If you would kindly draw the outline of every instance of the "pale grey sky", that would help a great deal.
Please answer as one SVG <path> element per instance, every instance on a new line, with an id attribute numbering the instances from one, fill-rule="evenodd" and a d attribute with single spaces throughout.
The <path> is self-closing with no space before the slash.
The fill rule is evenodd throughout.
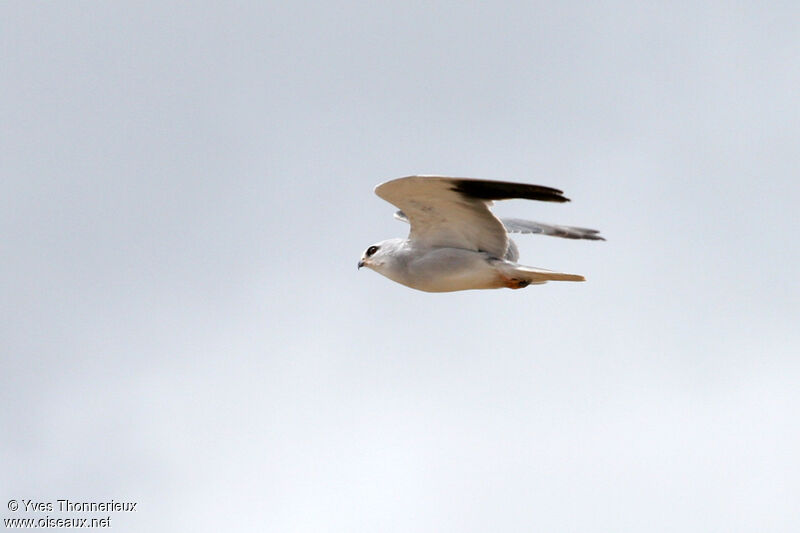
<path id="1" fill-rule="evenodd" d="M 0 403 L 0 518 L 41 516 L 6 510 L 9 499 L 138 500 L 135 515 L 113 514 L 115 531 L 432 531 L 796 532 L 800 527 L 800 285 L 798 281 L 800 9 L 795 2 L 578 3 L 526 2 L 38 3 L 17 1 L 0 4 L 0 285 L 2 292 Z M 497 206 L 503 215 L 602 229 L 608 242 L 574 242 L 529 235 L 518 238 L 524 264 L 585 274 L 587 283 L 426 295 L 355 267 L 367 245 L 408 231 L 371 189 L 383 180 L 415 173 L 435 173 L 536 183 L 560 188 L 574 201 L 564 206 L 518 201 Z"/>

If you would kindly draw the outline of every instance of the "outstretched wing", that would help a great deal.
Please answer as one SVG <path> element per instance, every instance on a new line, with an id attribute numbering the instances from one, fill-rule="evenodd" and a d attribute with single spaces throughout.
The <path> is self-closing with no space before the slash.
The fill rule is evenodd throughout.
<path id="1" fill-rule="evenodd" d="M 375 192 L 378 196 L 398 207 L 411 224 L 409 239 L 419 244 L 435 247 L 453 247 L 486 252 L 501 258 L 506 252 L 508 245 L 506 229 L 501 221 L 490 212 L 489 207 L 493 200 L 517 198 L 556 202 L 570 201 L 559 190 L 543 186 L 462 178 L 453 178 L 438 176 L 410 176 L 389 181 L 376 187 Z"/>
<path id="2" fill-rule="evenodd" d="M 587 228 L 557 225 L 553 225 L 527 220 L 512 218 L 501 218 L 500 220 L 508 233 L 537 234 L 567 238 L 572 239 L 605 240 L 605 238 L 599 235 L 599 231 Z M 403 222 L 409 223 L 408 217 L 401 211 L 395 211 L 394 218 Z M 510 244 L 514 241 L 509 240 Z"/>
<path id="3" fill-rule="evenodd" d="M 572 239 L 605 240 L 600 234 L 598 230 L 570 226 L 554 225 L 514 218 L 503 218 L 501 221 L 509 233 L 540 234 Z"/>

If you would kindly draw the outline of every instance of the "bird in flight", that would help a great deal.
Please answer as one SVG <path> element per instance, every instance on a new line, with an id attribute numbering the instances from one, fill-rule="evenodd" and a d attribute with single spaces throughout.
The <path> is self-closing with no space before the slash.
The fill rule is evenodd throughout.
<path id="1" fill-rule="evenodd" d="M 585 281 L 583 276 L 552 271 L 518 264 L 518 249 L 507 233 L 535 233 L 573 239 L 604 240 L 597 230 L 577 227 L 552 225 L 514 218 L 498 219 L 489 209 L 493 201 L 517 198 L 561 203 L 569 201 L 560 190 L 538 185 L 438 176 L 409 176 L 388 181 L 377 186 L 374 193 L 399 208 L 394 217 L 411 225 L 408 239 L 397 238 L 382 241 L 367 248 L 358 263 L 358 269 L 365 266 L 400 284 L 426 292 L 446 292 L 475 289 L 520 288 L 549 281 Z"/>

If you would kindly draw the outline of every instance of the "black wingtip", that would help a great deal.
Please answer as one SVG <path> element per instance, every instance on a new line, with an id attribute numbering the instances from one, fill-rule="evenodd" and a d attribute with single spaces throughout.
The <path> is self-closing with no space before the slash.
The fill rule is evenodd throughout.
<path id="1" fill-rule="evenodd" d="M 545 186 L 497 181 L 465 179 L 455 180 L 452 190 L 472 198 L 485 200 L 522 199 L 564 203 L 571 201 L 563 196 L 563 192 L 557 189 Z"/>

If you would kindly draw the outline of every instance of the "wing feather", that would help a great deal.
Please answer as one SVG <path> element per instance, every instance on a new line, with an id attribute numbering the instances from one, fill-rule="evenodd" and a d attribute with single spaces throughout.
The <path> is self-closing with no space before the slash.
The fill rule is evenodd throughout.
<path id="1" fill-rule="evenodd" d="M 572 239 L 604 240 L 606 239 L 599 235 L 599 231 L 591 229 L 579 227 L 557 225 L 553 225 L 537 222 L 514 218 L 504 218 L 500 220 L 504 225 L 507 231 L 511 233 L 536 234 L 540 234 Z"/>
<path id="2" fill-rule="evenodd" d="M 524 233 L 538 233 L 570 238 L 603 239 L 593 230 L 563 226 L 555 226 L 516 219 L 499 219 L 492 214 L 489 208 L 494 200 L 518 198 L 561 203 L 569 201 L 560 190 L 545 186 L 464 178 L 452 178 L 440 176 L 410 176 L 389 181 L 377 186 L 374 192 L 380 197 L 398 207 L 395 218 L 412 224 L 409 239 L 423 245 L 455 247 L 487 252 L 497 257 L 503 257 L 509 249 L 508 231 Z"/>
<path id="3" fill-rule="evenodd" d="M 469 196 L 454 189 L 459 179 L 434 176 L 413 176 L 392 180 L 376 187 L 375 194 L 401 209 L 411 224 L 409 239 L 418 244 L 434 247 L 452 247 L 486 252 L 501 258 L 507 250 L 507 236 L 504 226 L 489 210 L 490 201 Z"/>
<path id="4" fill-rule="evenodd" d="M 573 239 L 600 240 L 605 240 L 605 238 L 599 235 L 599 231 L 592 229 L 572 226 L 554 225 L 514 218 L 500 218 L 508 233 L 533 234 L 538 234 Z M 409 223 L 408 217 L 401 211 L 395 211 L 394 218 L 403 222 Z M 513 241 L 509 240 L 509 249 Z"/>

